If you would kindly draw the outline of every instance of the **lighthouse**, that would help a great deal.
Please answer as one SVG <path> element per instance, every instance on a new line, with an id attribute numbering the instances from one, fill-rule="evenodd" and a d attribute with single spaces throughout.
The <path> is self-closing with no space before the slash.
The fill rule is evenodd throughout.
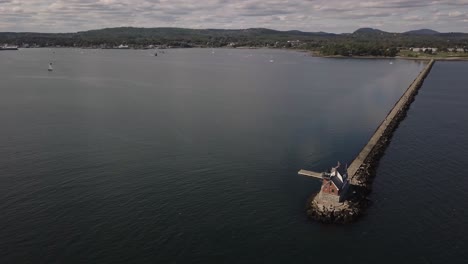
<path id="1" fill-rule="evenodd" d="M 346 167 L 342 175 L 339 170 L 340 163 L 335 167 L 331 168 L 330 172 L 326 172 L 322 173 L 322 184 L 321 189 L 319 195 L 319 199 L 326 201 L 333 202 L 337 203 L 342 202 L 346 199 L 346 194 L 349 187 L 349 183 L 347 171 Z"/>
<path id="2" fill-rule="evenodd" d="M 299 174 L 302 175 L 317 178 L 322 180 L 322 183 L 320 191 L 317 197 L 317 201 L 328 203 L 341 203 L 345 201 L 347 192 L 349 188 L 349 183 L 347 169 L 347 165 L 343 172 L 339 172 L 340 164 L 339 161 L 337 166 L 331 168 L 329 172 L 324 172 L 320 173 L 304 170 L 299 171 Z"/>

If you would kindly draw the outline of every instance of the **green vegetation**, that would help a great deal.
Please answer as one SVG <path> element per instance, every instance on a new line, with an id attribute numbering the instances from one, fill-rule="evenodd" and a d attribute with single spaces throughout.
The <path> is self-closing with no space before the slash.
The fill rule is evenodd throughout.
<path id="1" fill-rule="evenodd" d="M 334 56 L 338 55 L 343 56 L 382 56 L 393 57 L 398 54 L 398 49 L 394 47 L 379 45 L 366 44 L 350 42 L 349 43 L 339 44 L 332 44 L 324 46 L 320 49 L 322 55 Z"/>
<path id="2" fill-rule="evenodd" d="M 449 58 L 454 57 L 458 58 L 462 57 L 464 58 L 468 58 L 468 52 L 456 52 L 450 51 L 452 52 L 446 51 L 426 52 L 416 52 L 408 50 L 402 50 L 397 54 L 400 56 L 404 57 L 425 58 Z"/>
<path id="3" fill-rule="evenodd" d="M 430 30 L 418 30 L 405 33 L 391 33 L 369 28 L 363 28 L 349 34 L 334 34 L 322 32 L 281 31 L 260 28 L 256 28 L 240 30 L 167 28 L 145 28 L 119 27 L 73 33 L 14 33 L 8 32 L 0 33 L 0 43 L 22 46 L 29 46 L 48 47 L 53 46 L 78 47 L 111 48 L 122 44 L 126 44 L 133 48 L 143 48 L 150 45 L 180 47 L 265 47 L 309 50 L 322 55 L 329 56 L 385 56 L 392 57 L 398 55 L 412 57 L 437 56 L 453 56 L 453 52 L 447 51 L 456 48 L 463 50 L 455 56 L 460 56 L 468 51 L 468 33 L 440 33 Z M 437 54 L 409 52 L 411 47 L 430 47 L 436 49 L 441 53 L 433 52 Z"/>
<path id="4" fill-rule="evenodd" d="M 296 31 L 280 31 L 258 28 L 239 30 L 203 29 L 165 28 L 143 28 L 121 27 L 119 28 L 111 28 L 73 33 L 58 34 L 40 33 L 0 33 L 0 43 L 6 43 L 20 45 L 27 43 L 31 45 L 35 44 L 39 46 L 71 46 L 82 47 L 103 46 L 110 47 L 117 46 L 124 43 L 136 47 L 151 45 L 164 45 L 178 47 L 194 47 L 198 46 L 209 47 L 237 46 L 270 47 L 287 47 L 293 45 L 287 41 L 294 41 L 299 40 L 302 48 L 317 48 L 329 38 L 335 36 L 334 34 L 322 33 L 312 33 Z"/>

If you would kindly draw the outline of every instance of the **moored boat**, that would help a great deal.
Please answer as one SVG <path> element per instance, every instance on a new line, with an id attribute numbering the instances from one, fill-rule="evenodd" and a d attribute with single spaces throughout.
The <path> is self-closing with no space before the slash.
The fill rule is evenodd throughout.
<path id="1" fill-rule="evenodd" d="M 7 45 L 0 47 L 0 50 L 18 50 L 18 46 L 10 46 Z"/>

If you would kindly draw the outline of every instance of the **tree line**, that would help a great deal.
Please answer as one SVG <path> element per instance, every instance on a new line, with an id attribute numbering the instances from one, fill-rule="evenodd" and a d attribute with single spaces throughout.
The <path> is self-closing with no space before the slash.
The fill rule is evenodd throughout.
<path id="1" fill-rule="evenodd" d="M 316 51 L 326 55 L 357 56 L 395 56 L 400 48 L 421 47 L 429 47 L 444 50 L 451 48 L 461 48 L 468 47 L 468 33 L 440 33 L 428 35 L 397 33 L 392 33 L 376 30 L 358 30 L 354 33 L 344 34 L 336 34 L 321 32 L 282 31 L 260 28 L 237 30 L 207 29 L 161 28 L 144 28 L 122 27 L 86 31 L 74 33 L 16 33 L 8 32 L 0 33 L 0 45 L 7 44 L 20 46 L 25 44 L 43 47 L 51 46 L 80 47 L 112 47 L 124 44 L 137 48 L 152 45 L 163 45 L 177 47 L 240 47 L 244 46 L 253 47 L 267 47 L 299 49 Z"/>

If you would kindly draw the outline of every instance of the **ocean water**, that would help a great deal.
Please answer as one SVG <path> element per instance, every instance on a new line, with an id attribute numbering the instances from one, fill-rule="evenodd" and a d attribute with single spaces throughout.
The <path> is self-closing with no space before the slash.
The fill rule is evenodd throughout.
<path id="1" fill-rule="evenodd" d="M 392 141 L 381 161 L 376 176 L 371 197 L 373 204 L 369 209 L 366 217 L 357 226 L 368 226 L 361 239 L 367 241 L 368 255 L 359 259 L 363 260 L 375 260 L 384 255 L 389 254 L 386 258 L 388 263 L 466 263 L 468 259 L 468 252 L 465 248 L 468 244 L 468 212 L 465 208 L 468 204 L 468 179 L 465 172 L 466 160 L 468 153 L 468 75 L 468 62 L 440 62 L 435 63 L 405 118 L 393 136 Z"/>
<path id="2" fill-rule="evenodd" d="M 466 63 L 437 63 L 404 121 L 400 126 L 378 170 L 371 199 L 375 202 L 360 222 L 345 226 L 328 226 L 309 221 L 304 213 L 306 200 L 321 184 L 315 180 L 296 175 L 299 169 L 325 170 L 337 162 L 349 163 L 361 149 L 385 115 L 424 66 L 424 62 L 399 60 L 370 60 L 313 58 L 304 53 L 273 50 L 189 49 L 156 51 L 55 49 L 27 49 L 16 52 L 0 52 L 0 263 L 272 263 L 326 261 L 334 263 L 349 261 L 392 263 L 410 261 L 414 263 L 455 262 L 462 260 L 466 238 L 463 207 L 468 196 L 464 188 L 462 154 L 466 146 L 466 111 L 464 96 Z M 47 72 L 48 62 L 53 62 L 54 72 Z"/>

